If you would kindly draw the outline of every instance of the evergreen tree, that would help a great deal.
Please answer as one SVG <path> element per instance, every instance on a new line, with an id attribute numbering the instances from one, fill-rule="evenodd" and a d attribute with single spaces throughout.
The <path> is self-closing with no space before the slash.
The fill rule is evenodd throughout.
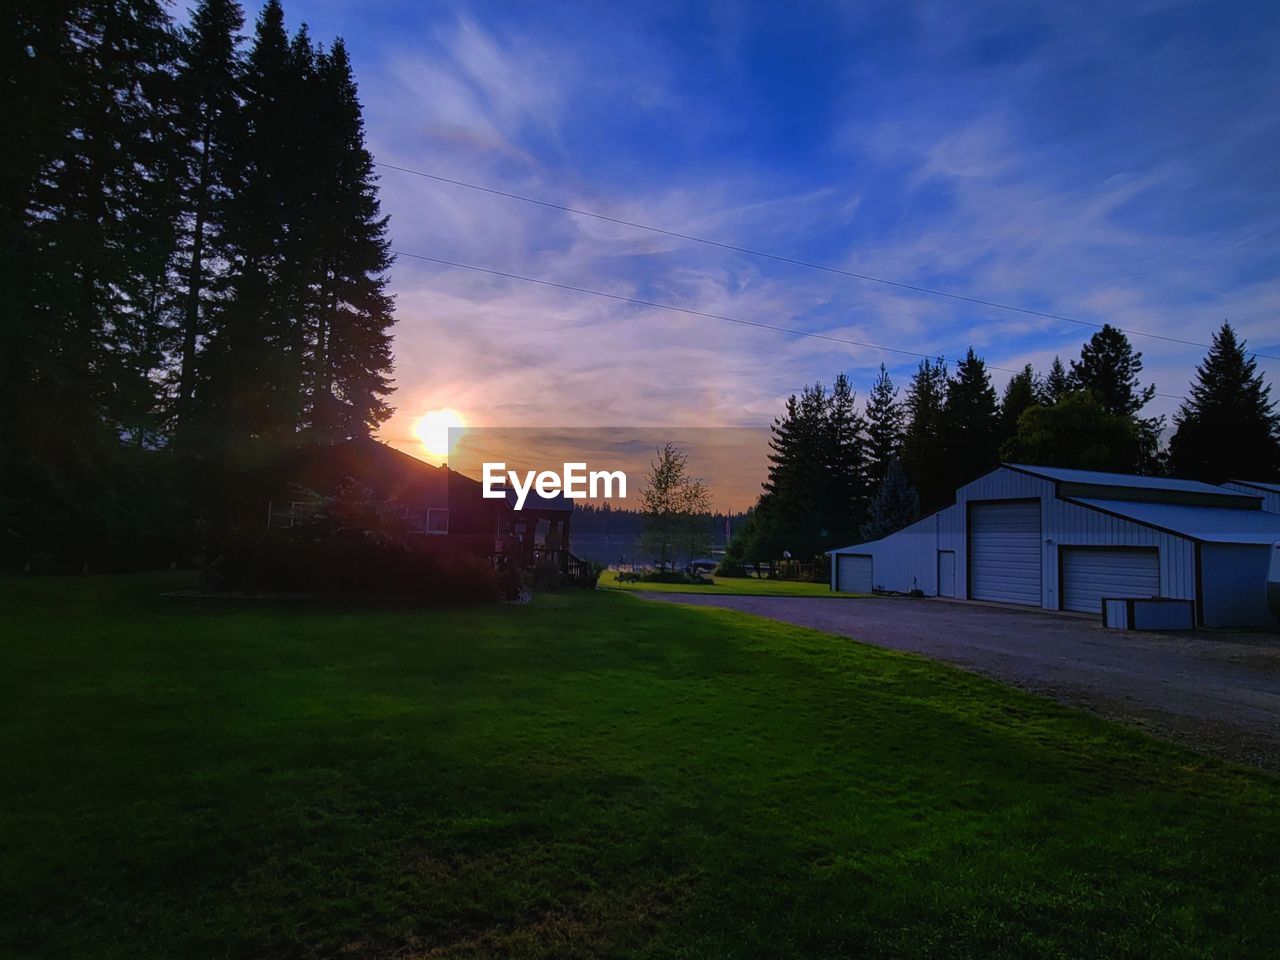
<path id="1" fill-rule="evenodd" d="M 819 508 L 819 534 L 827 544 L 845 544 L 854 537 L 865 514 L 868 498 L 866 444 L 867 422 L 857 410 L 856 396 L 847 376 L 842 372 L 835 379 L 829 399 L 826 417 L 828 451 L 826 455 L 829 481 L 823 486 Z"/>
<path id="2" fill-rule="evenodd" d="M 1044 390 L 1031 365 L 1027 364 L 1021 371 L 1011 377 L 1005 388 L 1000 407 L 1000 442 L 1002 443 L 1016 433 L 1019 418 L 1026 409 L 1039 403 Z"/>
<path id="3" fill-rule="evenodd" d="M 179 131 L 183 141 L 180 176 L 182 199 L 179 310 L 175 334 L 177 359 L 176 432 L 180 445 L 195 426 L 194 396 L 197 384 L 199 355 L 211 326 L 218 264 L 226 263 L 232 254 L 227 245 L 226 225 L 236 177 L 232 155 L 240 124 L 242 59 L 238 50 L 239 34 L 244 22 L 241 7 L 235 0 L 202 0 L 192 13 L 190 26 L 182 30 L 177 85 L 180 106 Z"/>
<path id="4" fill-rule="evenodd" d="M 1176 429 L 1170 444 L 1170 455 L 1174 474 L 1216 483 L 1231 479 L 1274 480 L 1280 471 L 1280 418 L 1270 397 L 1270 387 L 1256 369 L 1256 360 L 1248 356 L 1230 324 L 1225 322 L 1214 336 L 1208 356 L 1197 368 L 1196 380 L 1175 417 Z"/>
<path id="5" fill-rule="evenodd" d="M 830 432 L 827 418 L 829 399 L 824 386 L 819 383 L 804 388 L 799 396 L 789 396 L 783 415 L 775 420 L 771 428 L 769 469 L 757 510 L 757 546 L 762 555 L 772 560 L 787 552 L 798 558 L 816 556 L 823 548 L 823 520 L 821 516 L 824 495 L 830 487 Z"/>
<path id="6" fill-rule="evenodd" d="M 916 492 L 909 484 L 898 460 L 894 459 L 888 463 L 885 477 L 870 505 L 868 522 L 861 526 L 862 537 L 867 541 L 879 539 L 903 528 L 920 516 L 919 498 Z"/>
<path id="7" fill-rule="evenodd" d="M 898 457 L 903 439 L 903 431 L 905 412 L 898 398 L 898 391 L 888 373 L 885 364 L 881 364 L 878 376 L 872 388 L 866 409 L 867 431 L 867 460 L 868 482 L 871 489 L 878 490 L 883 483 L 888 470 L 889 463 Z"/>
<path id="8" fill-rule="evenodd" d="M 909 482 L 918 491 L 922 510 L 928 513 L 948 503 L 953 492 L 943 444 L 943 414 L 949 380 L 945 362 L 940 358 L 936 361 L 923 360 L 913 377 L 905 401 L 907 423 L 902 446 L 902 464 Z"/>
<path id="9" fill-rule="evenodd" d="M 1105 323 L 1082 347 L 1080 360 L 1071 362 L 1070 380 L 1073 389 L 1089 391 L 1097 397 L 1103 411 L 1112 415 L 1132 418 L 1142 453 L 1135 468 L 1140 472 L 1153 472 L 1158 464 L 1158 437 L 1164 418 L 1143 419 L 1138 414 L 1155 394 L 1155 385 L 1141 386 L 1140 376 L 1143 366 L 1141 352 L 1134 351 L 1125 333 Z"/>
<path id="10" fill-rule="evenodd" d="M 1055 356 L 1049 371 L 1043 382 L 1039 402 L 1044 405 L 1051 406 L 1059 402 L 1072 392 L 1072 385 L 1070 376 L 1059 357 Z"/>
<path id="11" fill-rule="evenodd" d="M 1139 376 L 1143 368 L 1141 352 L 1134 351 L 1126 335 L 1108 324 L 1106 324 L 1082 346 L 1080 361 L 1072 361 L 1070 378 L 1073 388 L 1087 390 L 1096 395 L 1104 411 L 1114 415 L 1135 417 L 1154 395 L 1155 385 L 1141 386 Z"/>
<path id="12" fill-rule="evenodd" d="M 953 495 L 955 489 L 994 467 L 998 461 L 1000 423 L 997 397 L 984 362 L 971 347 L 956 369 L 956 373 L 949 385 L 943 412 L 942 444 L 946 457 L 948 500 Z"/>
<path id="13" fill-rule="evenodd" d="M 320 439 L 334 439 L 371 432 L 392 413 L 384 398 L 390 393 L 392 300 L 386 291 L 386 272 L 391 264 L 386 218 L 380 211 L 372 158 L 366 146 L 360 104 L 344 43 L 339 40 L 317 62 L 315 99 L 325 119 L 315 161 L 324 176 L 319 185 L 316 207 L 322 214 L 311 225 L 309 239 L 315 272 L 308 313 L 309 342 L 308 363 L 310 429 Z"/>
<path id="14" fill-rule="evenodd" d="M 237 465 L 245 465 L 287 448 L 301 418 L 297 396 L 301 379 L 295 341 L 296 311 L 302 301 L 291 281 L 298 265 L 285 260 L 290 229 L 298 219 L 296 184 L 301 177 L 295 152 L 305 111 L 297 96 L 300 86 L 295 75 L 295 52 L 290 49 L 280 0 L 268 0 L 258 19 L 244 73 L 242 121 L 230 149 L 230 164 L 236 175 L 229 200 L 225 236 L 230 260 L 225 295 L 203 363 L 198 371 L 202 413 L 215 454 Z"/>
<path id="15" fill-rule="evenodd" d="M 144 446 L 154 442 L 161 387 L 157 370 L 172 240 L 170 140 L 166 133 L 172 118 L 172 52 L 167 16 L 152 0 L 105 0 L 95 3 L 19 4 L 16 36 L 6 36 L 7 100 L 20 117 L 34 106 L 31 128 L 13 132 L 18 145 L 6 150 L 4 207 L 6 316 L 0 350 L 0 500 L 13 505 L 5 532 L 16 541 L 70 544 L 121 536 L 144 526 L 148 501 L 137 499 L 120 437 Z"/>

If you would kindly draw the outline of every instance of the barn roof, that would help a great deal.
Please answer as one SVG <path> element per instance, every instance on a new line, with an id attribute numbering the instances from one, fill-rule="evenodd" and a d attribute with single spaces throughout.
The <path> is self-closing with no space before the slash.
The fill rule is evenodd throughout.
<path id="1" fill-rule="evenodd" d="M 1280 483 L 1240 480 L 1232 480 L 1228 482 L 1272 493 L 1280 493 Z"/>
<path id="2" fill-rule="evenodd" d="M 1167 532 L 1204 542 L 1244 544 L 1270 544 L 1280 540 L 1280 515 L 1255 509 L 1234 509 L 1222 507 L 1090 498 L 1069 498 L 1070 502 L 1075 503 Z"/>
<path id="3" fill-rule="evenodd" d="M 1198 481 L 1174 478 L 1143 476 L 1066 468 L 1018 464 L 1004 464 L 1012 469 L 1058 482 L 1127 488 L 1138 490 L 1151 490 L 1220 495 L 1230 492 L 1221 487 Z"/>

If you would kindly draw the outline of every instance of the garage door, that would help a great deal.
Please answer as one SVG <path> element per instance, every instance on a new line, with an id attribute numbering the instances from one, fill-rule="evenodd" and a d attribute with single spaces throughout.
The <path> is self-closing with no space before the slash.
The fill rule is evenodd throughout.
<path id="1" fill-rule="evenodd" d="M 1039 501 L 1010 501 L 972 505 L 969 512 L 969 597 L 975 599 L 1041 606 L 1041 549 Z"/>
<path id="2" fill-rule="evenodd" d="M 869 594 L 872 590 L 872 558 L 868 555 L 838 555 L 837 576 L 837 591 Z"/>
<path id="3" fill-rule="evenodd" d="M 1064 609 L 1099 614 L 1103 597 L 1147 597 L 1160 595 L 1159 554 L 1154 550 L 1130 549 L 1119 550 L 1079 547 L 1064 547 L 1062 553 L 1062 605 Z"/>

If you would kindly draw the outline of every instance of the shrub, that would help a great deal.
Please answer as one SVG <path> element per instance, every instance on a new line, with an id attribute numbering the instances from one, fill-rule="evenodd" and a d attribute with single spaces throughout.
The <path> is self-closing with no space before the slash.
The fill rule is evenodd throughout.
<path id="1" fill-rule="evenodd" d="M 638 579 L 642 582 L 668 584 L 712 585 L 712 581 L 697 575 L 691 575 L 681 571 L 653 571 L 642 575 Z"/>
<path id="2" fill-rule="evenodd" d="M 218 590 L 288 592 L 355 595 L 408 595 L 432 599 L 495 600 L 503 595 L 498 573 L 485 558 L 456 555 L 435 545 L 426 537 L 403 541 L 388 541 L 357 531 L 331 531 L 318 524 L 285 531 L 258 534 L 236 533 L 226 539 L 209 567 L 211 586 Z"/>

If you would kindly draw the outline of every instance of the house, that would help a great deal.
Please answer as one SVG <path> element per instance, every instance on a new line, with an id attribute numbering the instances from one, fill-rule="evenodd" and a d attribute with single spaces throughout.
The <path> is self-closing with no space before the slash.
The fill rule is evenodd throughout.
<path id="1" fill-rule="evenodd" d="M 925 595 L 991 601 L 1049 609 L 1099 613 L 1103 597 L 1160 597 L 1192 601 L 1197 624 L 1212 626 L 1258 625 L 1275 622 L 1267 601 L 1268 571 L 1275 542 L 1280 541 L 1280 514 L 1263 510 L 1264 491 L 1190 481 L 1005 463 L 956 491 L 956 502 L 881 539 L 831 552 L 831 588 L 854 592 L 919 590 Z"/>
<path id="2" fill-rule="evenodd" d="M 573 561 L 568 538 L 573 501 L 530 497 L 519 512 L 508 499 L 483 497 L 482 483 L 446 467 L 432 465 L 368 437 L 358 437 L 311 447 L 228 480 L 223 501 L 222 525 L 253 529 L 285 529 L 311 520 L 324 499 L 353 483 L 368 489 L 373 498 L 398 508 L 422 536 L 441 538 L 442 545 L 463 554 L 496 558 L 516 556 L 528 565 L 547 552 L 548 535 L 564 569 Z"/>

